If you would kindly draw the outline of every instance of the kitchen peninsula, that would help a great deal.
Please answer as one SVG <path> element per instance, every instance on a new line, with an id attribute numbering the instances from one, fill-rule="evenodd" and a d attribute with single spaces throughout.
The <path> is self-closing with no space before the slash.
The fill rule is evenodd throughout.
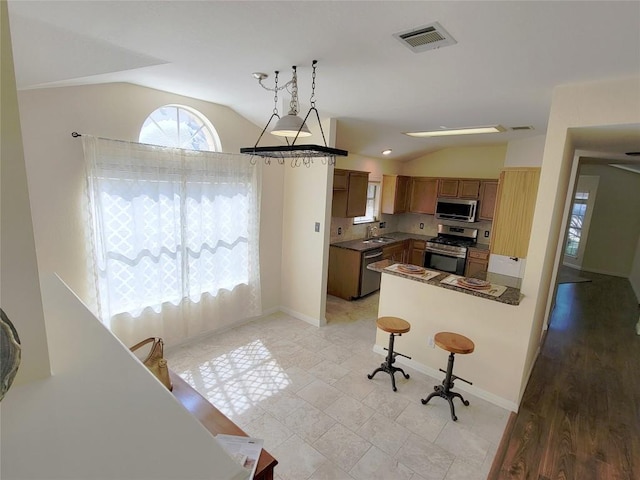
<path id="1" fill-rule="evenodd" d="M 378 316 L 393 316 L 403 318 L 411 324 L 411 332 L 396 338 L 396 350 L 412 359 L 398 357 L 397 361 L 442 381 L 443 375 L 438 369 L 446 367 L 447 352 L 433 347 L 433 337 L 437 332 L 448 331 L 459 333 L 473 340 L 476 347 L 473 354 L 456 359 L 456 374 L 473 382 L 471 386 L 458 381 L 455 387 L 487 400 L 504 408 L 516 411 L 520 392 L 514 390 L 514 385 L 521 385 L 523 368 L 521 352 L 528 348 L 527 337 L 522 331 L 527 327 L 518 322 L 518 306 L 531 299 L 523 297 L 517 288 L 507 287 L 502 295 L 497 297 L 441 282 L 452 274 L 442 272 L 426 276 L 404 273 L 389 266 L 393 263 L 387 260 L 368 266 L 382 272 Z M 374 351 L 383 354 L 388 340 L 388 335 L 378 330 Z"/>

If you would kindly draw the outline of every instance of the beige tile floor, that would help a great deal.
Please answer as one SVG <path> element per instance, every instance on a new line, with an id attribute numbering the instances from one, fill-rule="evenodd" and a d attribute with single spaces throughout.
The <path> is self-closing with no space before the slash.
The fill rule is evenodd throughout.
<path id="1" fill-rule="evenodd" d="M 451 422 L 448 403 L 441 399 L 435 399 L 425 406 L 420 402 L 442 378 L 435 379 L 409 368 L 404 369 L 412 377 L 407 380 L 397 373 L 398 392 L 392 392 L 389 376 L 380 372 L 371 381 L 365 377 L 383 361 L 383 356 L 372 352 L 375 338 L 378 296 L 374 295 L 350 303 L 331 296 L 327 300 L 327 327 L 317 328 L 282 312 L 166 351 L 169 366 L 250 435 L 264 439 L 266 448 L 279 462 L 274 474 L 277 480 L 384 480 L 393 479 L 416 480 L 473 480 L 486 478 L 510 412 L 471 395 L 463 394 L 470 402 L 469 408 L 456 403 L 457 422 Z M 443 369 L 447 356 L 443 351 Z"/>

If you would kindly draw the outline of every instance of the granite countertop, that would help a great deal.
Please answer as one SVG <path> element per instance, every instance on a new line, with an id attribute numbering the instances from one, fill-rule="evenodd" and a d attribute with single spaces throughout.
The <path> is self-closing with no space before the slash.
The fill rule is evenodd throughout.
<path id="1" fill-rule="evenodd" d="M 331 246 L 353 250 L 362 252 L 390 245 L 410 239 L 423 240 L 427 241 L 435 237 L 431 236 L 415 234 L 400 232 L 395 232 L 391 233 L 386 233 L 378 237 L 390 238 L 394 240 L 383 243 L 364 243 L 365 239 L 360 239 L 334 243 L 331 244 Z"/>
<path id="2" fill-rule="evenodd" d="M 367 266 L 368 269 L 379 272 L 402 277 L 415 281 L 429 284 L 435 286 L 452 290 L 465 294 L 483 298 L 489 300 L 511 305 L 519 305 L 523 296 L 518 288 L 507 286 L 505 292 L 498 297 L 486 294 L 476 290 L 471 290 L 453 285 L 446 284 L 440 282 L 453 274 L 446 272 L 441 272 L 436 276 L 428 279 L 415 275 L 408 274 L 393 270 L 387 269 L 398 262 L 389 259 L 385 259 L 371 264 Z M 486 278 L 493 283 L 494 278 Z"/>

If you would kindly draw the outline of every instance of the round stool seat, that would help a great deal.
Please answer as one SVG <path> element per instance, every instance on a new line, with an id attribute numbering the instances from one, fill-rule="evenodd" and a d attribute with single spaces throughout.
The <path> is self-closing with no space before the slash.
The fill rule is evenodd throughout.
<path id="1" fill-rule="evenodd" d="M 462 335 L 451 332 L 440 332 L 434 335 L 434 341 L 437 346 L 452 353 L 461 354 L 468 354 L 474 351 L 475 346 L 472 340 Z"/>
<path id="2" fill-rule="evenodd" d="M 400 318 L 396 317 L 381 317 L 377 319 L 377 327 L 386 332 L 394 334 L 399 334 L 406 333 L 410 331 L 410 323 Z"/>

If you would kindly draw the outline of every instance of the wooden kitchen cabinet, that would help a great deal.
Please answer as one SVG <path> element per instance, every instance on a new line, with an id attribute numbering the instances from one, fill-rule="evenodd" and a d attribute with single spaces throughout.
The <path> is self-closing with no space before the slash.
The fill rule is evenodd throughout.
<path id="1" fill-rule="evenodd" d="M 480 180 L 470 179 L 462 179 L 440 178 L 438 185 L 438 197 L 459 198 L 474 199 L 478 198 L 481 183 Z"/>
<path id="2" fill-rule="evenodd" d="M 406 263 L 419 266 L 424 266 L 424 256 L 426 249 L 426 241 L 422 240 L 410 239 L 410 246 L 407 261 Z"/>
<path id="3" fill-rule="evenodd" d="M 526 258 L 527 254 L 538 188 L 540 173 L 540 168 L 534 167 L 522 167 L 520 168 L 507 168 L 501 173 L 497 193 L 497 198 L 492 230 L 491 253 L 494 254 L 520 258 Z"/>
<path id="4" fill-rule="evenodd" d="M 383 175 L 381 203 L 381 212 L 384 214 L 395 214 L 408 212 L 408 201 L 409 189 L 411 177 L 396 175 Z"/>
<path id="5" fill-rule="evenodd" d="M 409 240 L 388 245 L 383 247 L 383 259 L 389 259 L 395 262 L 400 263 L 405 263 L 408 255 Z"/>
<path id="6" fill-rule="evenodd" d="M 332 295 L 348 300 L 358 297 L 360 290 L 360 280 L 362 253 L 358 251 L 332 246 L 330 246 L 329 256 L 328 277 L 327 292 Z"/>
<path id="7" fill-rule="evenodd" d="M 438 194 L 438 178 L 420 177 L 411 177 L 410 189 L 409 212 L 413 213 L 430 214 L 435 214 L 436 202 Z"/>
<path id="8" fill-rule="evenodd" d="M 468 250 L 465 269 L 465 276 L 470 277 L 474 277 L 487 271 L 490 253 L 489 250 L 479 249 L 471 247 Z"/>
<path id="9" fill-rule="evenodd" d="M 334 186 L 333 190 L 332 217 L 346 217 L 350 218 L 365 215 L 366 209 L 368 182 L 369 172 L 334 169 Z"/>
<path id="10" fill-rule="evenodd" d="M 498 186 L 498 181 L 482 181 L 480 186 L 478 218 L 480 220 L 493 220 L 496 203 Z"/>

